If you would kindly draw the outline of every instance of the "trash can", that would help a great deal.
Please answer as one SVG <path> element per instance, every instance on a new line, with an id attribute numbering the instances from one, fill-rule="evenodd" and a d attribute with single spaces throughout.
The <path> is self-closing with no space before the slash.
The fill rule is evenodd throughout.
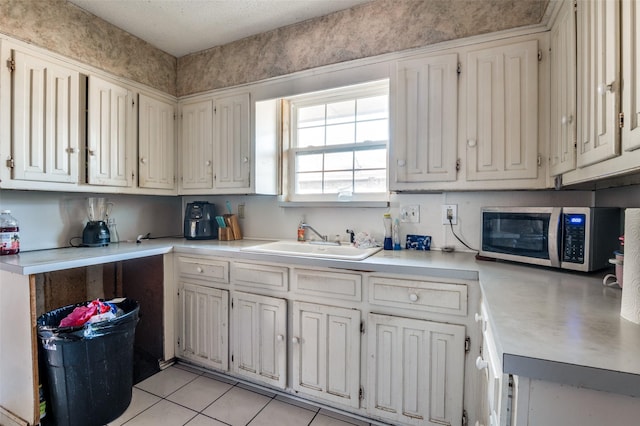
<path id="1" fill-rule="evenodd" d="M 60 321 L 73 311 L 77 306 L 86 306 L 86 302 L 59 308 L 42 315 L 37 319 L 38 333 L 43 354 L 43 367 L 48 390 L 47 412 L 48 424 L 53 420 L 57 426 L 77 426 L 104 425 L 120 416 L 127 408 L 131 401 L 133 381 L 133 357 L 135 330 L 138 320 L 139 307 L 138 302 L 128 299 L 115 304 L 123 313 L 114 319 L 93 323 L 89 323 L 76 327 L 59 327 Z"/>

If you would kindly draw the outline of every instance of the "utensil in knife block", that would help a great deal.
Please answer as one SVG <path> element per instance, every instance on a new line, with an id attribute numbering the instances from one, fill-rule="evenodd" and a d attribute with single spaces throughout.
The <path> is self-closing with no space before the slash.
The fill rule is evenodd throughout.
<path id="1" fill-rule="evenodd" d="M 221 241 L 225 241 L 234 240 L 233 236 L 232 231 L 230 227 L 219 227 L 218 230 L 218 240 Z"/>
<path id="2" fill-rule="evenodd" d="M 225 223 L 227 224 L 227 229 L 230 229 L 231 232 L 229 240 L 238 240 L 242 239 L 242 233 L 239 224 L 238 220 L 237 215 L 233 214 L 224 214 Z"/>

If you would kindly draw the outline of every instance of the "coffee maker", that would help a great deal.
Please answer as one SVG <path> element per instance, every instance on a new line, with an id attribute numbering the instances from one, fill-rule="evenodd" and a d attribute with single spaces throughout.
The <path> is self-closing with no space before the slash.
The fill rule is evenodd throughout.
<path id="1" fill-rule="evenodd" d="M 215 205 L 205 201 L 195 201 L 187 204 L 184 219 L 184 237 L 191 240 L 212 239 L 217 238 L 218 232 L 218 226 L 215 218 L 216 214 L 215 209 Z"/>
<path id="2" fill-rule="evenodd" d="M 88 247 L 96 247 L 107 246 L 110 242 L 110 235 L 108 227 L 105 221 L 107 208 L 108 203 L 107 203 L 105 198 L 93 197 L 87 199 L 87 212 L 89 221 L 87 223 L 83 231 L 82 238 L 82 245 Z"/>

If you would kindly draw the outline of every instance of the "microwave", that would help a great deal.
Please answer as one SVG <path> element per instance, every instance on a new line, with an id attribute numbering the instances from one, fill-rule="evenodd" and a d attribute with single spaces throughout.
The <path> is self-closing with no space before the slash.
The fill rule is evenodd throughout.
<path id="1" fill-rule="evenodd" d="M 609 261 L 619 244 L 621 212 L 619 208 L 569 207 L 486 207 L 481 209 L 481 241 L 480 256 L 584 272 L 599 270 L 610 266 Z"/>

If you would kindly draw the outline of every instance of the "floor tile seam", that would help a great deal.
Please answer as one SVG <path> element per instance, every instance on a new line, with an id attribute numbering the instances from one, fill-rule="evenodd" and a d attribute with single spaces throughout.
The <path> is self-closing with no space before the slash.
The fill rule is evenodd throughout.
<path id="1" fill-rule="evenodd" d="M 275 394 L 274 396 L 270 398 L 268 402 L 261 408 L 258 411 L 246 424 L 246 426 L 250 425 L 253 420 L 257 418 L 258 414 L 259 416 L 265 408 L 275 399 Z M 262 395 L 265 396 L 266 398 L 266 395 Z"/>
<path id="2" fill-rule="evenodd" d="M 211 419 L 215 420 L 216 421 L 224 424 L 225 425 L 231 426 L 233 425 L 222 420 L 215 417 L 213 417 L 210 415 L 205 414 L 204 412 L 200 412 L 199 414 Z"/>
<path id="3" fill-rule="evenodd" d="M 206 410 L 217 401 L 229 392 L 236 386 L 234 385 L 232 385 L 232 386 L 220 395 L 213 401 L 210 403 L 199 412 L 199 413 L 212 418 L 211 416 L 207 416 L 204 412 Z M 221 421 L 215 418 L 213 418 L 216 420 Z M 227 424 L 224 422 L 223 422 L 223 423 Z"/>
<path id="4" fill-rule="evenodd" d="M 138 390 L 160 398 L 160 399 L 150 405 L 123 423 L 122 426 L 123 426 L 129 423 L 134 419 L 150 409 L 154 406 L 160 403 L 165 398 L 163 398 L 148 391 L 142 389 L 138 389 Z"/>

